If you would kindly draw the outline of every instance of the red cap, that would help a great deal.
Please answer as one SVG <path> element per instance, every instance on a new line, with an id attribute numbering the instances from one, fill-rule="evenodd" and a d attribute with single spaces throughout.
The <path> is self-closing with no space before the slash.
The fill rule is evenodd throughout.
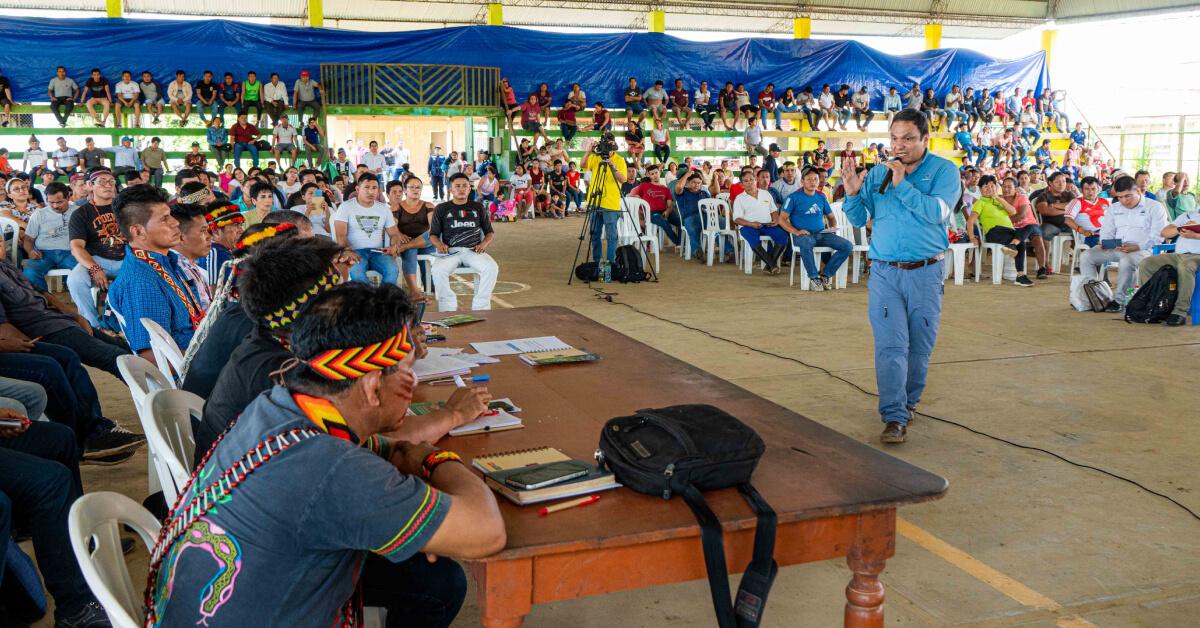
<path id="1" fill-rule="evenodd" d="M 300 76 L 305 77 L 311 76 L 308 70 L 303 70 L 300 72 Z"/>

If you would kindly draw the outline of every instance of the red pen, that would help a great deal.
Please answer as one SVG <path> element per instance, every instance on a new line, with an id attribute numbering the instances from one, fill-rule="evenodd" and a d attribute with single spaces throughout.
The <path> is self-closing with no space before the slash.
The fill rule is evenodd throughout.
<path id="1" fill-rule="evenodd" d="M 601 495 L 591 495 L 591 496 L 565 502 L 543 508 L 539 510 L 539 515 L 544 516 L 556 512 L 576 507 L 586 506 L 599 501 Z"/>

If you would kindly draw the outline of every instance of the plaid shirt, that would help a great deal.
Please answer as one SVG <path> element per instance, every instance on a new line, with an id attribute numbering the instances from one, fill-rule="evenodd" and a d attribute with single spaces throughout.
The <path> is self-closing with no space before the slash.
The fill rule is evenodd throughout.
<path id="1" fill-rule="evenodd" d="M 125 337 L 134 353 L 150 348 L 150 336 L 140 321 L 142 317 L 152 319 L 169 332 L 181 351 L 185 351 L 191 341 L 194 331 L 187 308 L 175 291 L 147 264 L 136 258 L 127 245 L 126 250 L 127 263 L 123 264 L 108 292 L 108 304 L 123 317 Z M 165 255 L 147 251 L 149 255 L 159 262 L 181 288 L 195 292 L 180 262 L 182 256 L 174 250 Z"/>

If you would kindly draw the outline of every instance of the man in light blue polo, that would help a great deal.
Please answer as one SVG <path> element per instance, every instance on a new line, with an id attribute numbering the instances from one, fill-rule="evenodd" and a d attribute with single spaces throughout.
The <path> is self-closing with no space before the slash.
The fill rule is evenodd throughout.
<path id="1" fill-rule="evenodd" d="M 885 443 L 903 443 L 906 438 L 906 430 L 925 386 L 928 363 L 936 340 L 942 304 L 944 272 L 944 252 L 949 246 L 947 233 L 952 209 L 960 194 L 960 179 L 953 163 L 928 151 L 929 134 L 928 121 L 918 110 L 898 111 L 890 126 L 893 159 L 870 170 L 865 177 L 856 173 L 852 163 L 843 163 L 841 175 L 846 195 L 843 210 L 857 228 L 874 219 L 870 248 L 869 315 L 875 341 L 875 362 L 881 420 L 886 424 L 880 440 Z"/>

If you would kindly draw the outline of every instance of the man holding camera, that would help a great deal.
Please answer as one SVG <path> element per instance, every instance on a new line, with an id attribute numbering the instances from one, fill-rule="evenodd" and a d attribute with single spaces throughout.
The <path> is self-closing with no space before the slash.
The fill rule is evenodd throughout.
<path id="1" fill-rule="evenodd" d="M 614 262 L 618 241 L 617 227 L 621 210 L 621 186 L 626 180 L 626 163 L 616 152 L 616 141 L 611 131 L 605 131 L 601 139 L 585 157 L 582 163 L 582 169 L 590 173 L 590 186 L 600 186 L 599 190 L 589 189 L 589 202 L 597 204 L 587 209 L 599 211 L 592 217 L 591 230 L 591 244 L 593 261 L 599 263 L 601 256 L 601 242 L 602 230 L 607 239 L 605 260 L 610 263 Z"/>

